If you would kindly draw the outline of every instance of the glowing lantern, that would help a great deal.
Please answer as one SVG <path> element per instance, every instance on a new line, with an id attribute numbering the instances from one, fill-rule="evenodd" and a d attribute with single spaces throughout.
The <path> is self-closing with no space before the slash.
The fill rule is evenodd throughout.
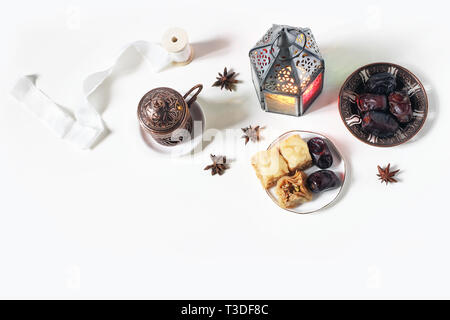
<path id="1" fill-rule="evenodd" d="M 296 116 L 302 116 L 321 92 L 323 87 L 324 62 L 310 29 L 304 28 L 297 28 L 281 25 L 273 25 L 264 36 L 249 53 L 252 67 L 252 73 L 253 81 L 262 109 L 266 111 Z"/>

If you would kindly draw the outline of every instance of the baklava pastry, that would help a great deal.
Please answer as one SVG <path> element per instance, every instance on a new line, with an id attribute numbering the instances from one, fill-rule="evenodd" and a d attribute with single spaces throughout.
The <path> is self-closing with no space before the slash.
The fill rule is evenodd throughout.
<path id="1" fill-rule="evenodd" d="M 311 157 L 307 143 L 298 135 L 293 135 L 288 138 L 280 142 L 280 152 L 288 164 L 289 169 L 292 173 L 297 170 L 303 170 L 307 169 L 311 167 L 313 162 Z"/>
<path id="2" fill-rule="evenodd" d="M 256 154 L 252 157 L 251 162 L 252 166 L 253 166 L 257 176 L 265 189 L 275 186 L 278 180 L 279 179 L 289 173 L 288 165 L 284 159 L 279 153 L 279 149 L 275 147 L 265 151 L 261 151 Z"/>
<path id="3" fill-rule="evenodd" d="M 307 177 L 305 173 L 301 171 L 297 171 L 294 176 L 286 176 L 278 180 L 276 188 L 276 193 L 278 196 L 279 205 L 284 208 L 294 208 L 304 203 L 312 200 L 312 193 L 307 189 L 306 183 Z"/>

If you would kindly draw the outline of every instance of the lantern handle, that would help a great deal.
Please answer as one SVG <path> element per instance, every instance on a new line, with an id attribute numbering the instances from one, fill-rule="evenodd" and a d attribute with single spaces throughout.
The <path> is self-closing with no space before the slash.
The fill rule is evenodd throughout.
<path id="1" fill-rule="evenodd" d="M 194 94 L 193 95 L 187 102 L 188 107 L 190 107 L 191 104 L 196 101 L 198 94 L 202 91 L 203 87 L 203 85 L 202 84 L 198 84 L 190 89 L 183 97 L 184 100 L 186 100 L 186 99 L 194 90 L 198 89 L 196 93 Z"/>
<path id="2" fill-rule="evenodd" d="M 303 35 L 304 39 L 304 43 L 302 47 L 302 48 L 299 47 L 296 43 L 296 41 L 295 41 L 291 44 L 297 47 L 297 48 L 302 49 L 294 56 L 288 59 L 291 60 L 297 58 L 305 49 L 305 47 L 307 42 L 306 38 L 307 40 L 306 34 L 302 31 L 298 29 L 292 28 L 285 28 L 286 32 L 290 32 L 294 30 L 296 31 L 300 31 L 298 32 Z M 270 52 L 272 52 L 274 44 L 276 43 L 278 39 L 281 35 L 281 31 L 274 40 L 271 45 Z"/>

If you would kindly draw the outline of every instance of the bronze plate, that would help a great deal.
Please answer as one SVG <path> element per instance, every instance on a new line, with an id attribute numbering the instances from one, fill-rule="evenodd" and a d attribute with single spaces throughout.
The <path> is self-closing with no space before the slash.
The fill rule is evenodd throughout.
<path id="1" fill-rule="evenodd" d="M 428 100 L 426 92 L 423 86 L 417 77 L 408 70 L 400 66 L 389 63 L 374 63 L 362 67 L 358 69 L 347 78 L 340 91 L 339 98 L 339 109 L 342 120 L 350 132 L 357 138 L 367 144 L 380 147 L 390 147 L 399 145 L 409 140 L 418 133 L 425 123 L 428 111 Z M 409 123 L 401 125 L 393 137 L 385 138 L 380 138 L 365 132 L 361 129 L 361 118 L 357 109 L 355 99 L 356 95 L 363 93 L 364 85 L 370 75 L 383 72 L 389 72 L 396 75 L 397 83 L 396 91 L 404 88 L 408 91 L 413 111 L 413 118 Z"/>

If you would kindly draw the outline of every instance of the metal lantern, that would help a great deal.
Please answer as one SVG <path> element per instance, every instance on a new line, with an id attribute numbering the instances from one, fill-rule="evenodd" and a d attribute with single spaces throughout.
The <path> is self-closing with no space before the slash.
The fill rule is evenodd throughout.
<path id="1" fill-rule="evenodd" d="M 284 25 L 273 25 L 264 36 L 249 53 L 252 67 L 252 73 L 253 81 L 262 109 L 266 111 L 296 116 L 303 115 L 323 89 L 324 61 L 310 29 L 306 28 L 297 28 Z"/>

